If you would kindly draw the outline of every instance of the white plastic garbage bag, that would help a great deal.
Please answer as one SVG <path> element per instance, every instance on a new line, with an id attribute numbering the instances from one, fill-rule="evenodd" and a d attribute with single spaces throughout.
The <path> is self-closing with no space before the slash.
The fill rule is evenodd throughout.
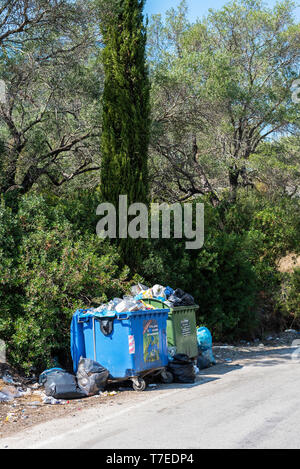
<path id="1" fill-rule="evenodd" d="M 139 301 L 132 299 L 134 298 L 128 297 L 124 297 L 124 298 L 121 302 L 116 305 L 116 310 L 118 313 L 127 312 L 137 311 L 145 309 L 144 305 Z"/>
<path id="2" fill-rule="evenodd" d="M 153 296 L 154 298 L 161 297 L 165 297 L 165 287 L 164 287 L 161 285 L 160 285 L 157 284 L 152 287 Z"/>
<path id="3" fill-rule="evenodd" d="M 145 291 L 149 289 L 150 288 L 140 283 L 137 283 L 139 284 L 133 286 L 131 289 L 131 294 L 134 296 L 138 295 Z"/>

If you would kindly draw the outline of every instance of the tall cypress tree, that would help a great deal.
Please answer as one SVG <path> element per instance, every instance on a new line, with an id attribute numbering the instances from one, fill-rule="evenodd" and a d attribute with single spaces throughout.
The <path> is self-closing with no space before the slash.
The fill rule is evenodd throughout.
<path id="1" fill-rule="evenodd" d="M 102 167 L 101 176 L 101 189 L 103 201 L 112 203 L 118 208 L 119 195 L 127 195 L 129 204 L 136 202 L 148 203 L 148 171 L 147 160 L 149 137 L 150 114 L 149 103 L 149 77 L 145 58 L 146 36 L 146 29 L 144 23 L 143 11 L 145 0 L 115 0 L 102 25 L 102 29 L 105 45 L 103 53 L 103 60 L 105 72 L 105 81 L 103 101 Z"/>

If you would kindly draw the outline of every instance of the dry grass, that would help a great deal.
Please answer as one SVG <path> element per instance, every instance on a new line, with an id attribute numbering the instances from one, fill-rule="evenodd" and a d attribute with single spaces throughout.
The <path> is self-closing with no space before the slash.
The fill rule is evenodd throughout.
<path id="1" fill-rule="evenodd" d="M 296 268 L 300 268 L 300 256 L 296 256 L 298 255 L 294 253 L 289 253 L 288 255 L 284 257 L 279 260 L 277 266 L 278 266 L 278 270 L 282 273 L 293 273 L 294 269 Z"/>

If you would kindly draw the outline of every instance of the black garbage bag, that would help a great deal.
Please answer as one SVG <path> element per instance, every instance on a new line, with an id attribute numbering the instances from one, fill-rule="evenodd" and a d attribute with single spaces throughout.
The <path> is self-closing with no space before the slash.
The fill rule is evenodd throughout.
<path id="1" fill-rule="evenodd" d="M 193 296 L 189 294 L 185 293 L 181 298 L 181 301 L 182 305 L 187 306 L 191 306 L 195 304 L 195 302 Z"/>
<path id="2" fill-rule="evenodd" d="M 179 288 L 174 291 L 174 295 L 179 298 L 182 298 L 185 294 L 185 292 L 181 289 Z"/>
<path id="3" fill-rule="evenodd" d="M 198 351 L 197 366 L 200 370 L 208 368 L 213 366 L 216 365 L 216 360 L 213 354 L 212 347 L 208 347 L 204 349 L 199 346 L 198 347 Z"/>
<path id="4" fill-rule="evenodd" d="M 173 294 L 168 298 L 168 302 L 172 305 L 172 307 L 182 306 L 182 303 L 181 298 L 178 297 L 174 294 Z"/>
<path id="5" fill-rule="evenodd" d="M 53 397 L 57 399 L 78 399 L 86 396 L 86 394 L 78 387 L 75 376 L 71 374 L 64 370 L 48 370 L 40 375 L 39 383 L 44 385 L 45 389 L 45 395 Z"/>
<path id="6" fill-rule="evenodd" d="M 193 296 L 184 292 L 184 291 L 180 289 L 176 289 L 174 293 L 168 298 L 168 300 L 172 305 L 173 307 L 186 306 L 190 306 L 195 304 L 195 302 Z"/>
<path id="7" fill-rule="evenodd" d="M 109 371 L 97 362 L 90 359 L 85 358 L 81 358 L 78 365 L 77 377 L 78 385 L 83 393 L 84 392 L 86 396 L 91 396 L 97 394 L 104 389 L 109 375 Z"/>
<path id="8" fill-rule="evenodd" d="M 200 370 L 206 369 L 212 366 L 211 360 L 206 356 L 201 354 L 201 355 L 198 356 L 197 361 L 197 366 L 199 369 Z"/>
<path id="9" fill-rule="evenodd" d="M 196 375 L 195 374 L 194 364 L 193 360 L 186 355 L 182 354 L 176 354 L 173 359 L 173 360 L 169 362 L 168 366 L 168 370 L 172 373 L 174 378 L 174 382 L 181 383 L 194 383 Z"/>

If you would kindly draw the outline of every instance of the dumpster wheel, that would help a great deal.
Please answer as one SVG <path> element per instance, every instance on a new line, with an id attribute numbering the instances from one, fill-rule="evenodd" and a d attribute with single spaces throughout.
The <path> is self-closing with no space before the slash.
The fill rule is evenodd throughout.
<path id="1" fill-rule="evenodd" d="M 140 392 L 144 391 L 146 388 L 146 382 L 143 378 L 139 377 L 134 377 L 136 378 L 132 378 L 133 388 L 135 391 Z"/>
<path id="2" fill-rule="evenodd" d="M 167 384 L 171 384 L 173 382 L 174 378 L 172 373 L 168 371 L 164 370 L 164 372 L 163 370 L 160 377 L 162 382 L 162 383 Z"/>

